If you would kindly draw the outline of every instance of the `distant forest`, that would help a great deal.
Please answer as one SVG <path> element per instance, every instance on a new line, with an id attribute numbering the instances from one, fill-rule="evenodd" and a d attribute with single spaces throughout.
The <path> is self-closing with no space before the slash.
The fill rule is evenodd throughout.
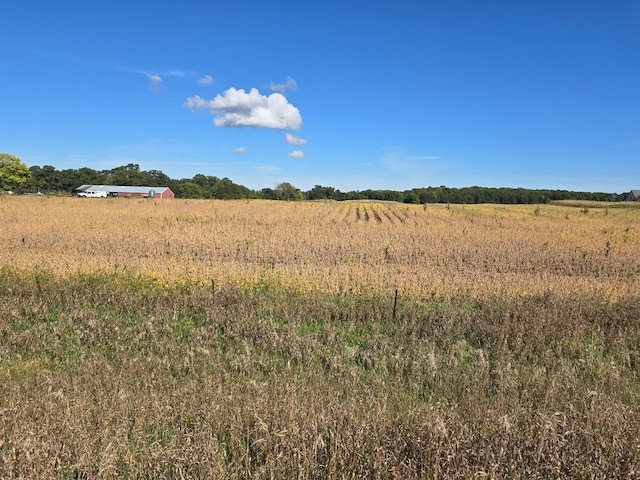
<path id="1" fill-rule="evenodd" d="M 30 189 L 46 193 L 71 192 L 82 184 L 169 187 L 177 198 L 208 199 L 262 199 L 285 200 L 379 200 L 400 202 L 412 204 L 439 203 L 467 204 L 482 203 L 511 204 L 531 204 L 546 203 L 557 200 L 622 201 L 627 194 L 582 192 L 563 190 L 550 190 L 515 188 L 492 188 L 476 186 L 462 188 L 434 187 L 415 188 L 403 191 L 385 190 L 370 190 L 342 192 L 332 187 L 317 185 L 307 191 L 303 191 L 286 182 L 281 183 L 272 188 L 266 188 L 256 191 L 235 183 L 229 179 L 197 174 L 192 178 L 172 179 L 159 170 L 142 171 L 137 163 L 106 170 L 96 170 L 88 168 L 58 170 L 49 165 L 31 167 Z"/>

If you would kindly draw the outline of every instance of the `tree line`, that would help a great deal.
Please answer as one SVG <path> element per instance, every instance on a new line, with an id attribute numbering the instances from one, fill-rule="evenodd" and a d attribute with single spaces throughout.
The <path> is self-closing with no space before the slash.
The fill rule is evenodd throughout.
<path id="1" fill-rule="evenodd" d="M 264 188 L 260 190 L 252 190 L 229 179 L 197 174 L 191 178 L 172 179 L 159 170 L 141 170 L 138 164 L 129 164 L 105 170 L 95 170 L 87 167 L 58 170 L 50 165 L 26 167 L 18 158 L 7 154 L 0 154 L 0 189 L 57 194 L 64 192 L 70 193 L 79 186 L 86 184 L 163 187 L 169 187 L 178 198 L 206 199 L 261 199 L 295 201 L 304 200 L 342 201 L 349 200 L 374 200 L 391 201 L 412 204 L 442 203 L 465 204 L 485 203 L 508 204 L 532 204 L 547 203 L 558 200 L 622 201 L 627 194 L 582 192 L 559 190 L 512 188 L 495 188 L 475 186 L 460 188 L 450 188 L 445 186 L 417 188 L 403 191 L 387 190 L 369 190 L 343 192 L 333 187 L 317 185 L 307 191 L 303 191 L 287 182 L 280 183 L 273 188 Z"/>

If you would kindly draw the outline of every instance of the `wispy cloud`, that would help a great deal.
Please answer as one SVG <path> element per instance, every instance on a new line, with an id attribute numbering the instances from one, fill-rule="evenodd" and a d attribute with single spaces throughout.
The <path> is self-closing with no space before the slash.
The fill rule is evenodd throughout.
<path id="1" fill-rule="evenodd" d="M 197 73 L 192 71 L 178 70 L 157 71 L 153 71 L 128 67 L 119 66 L 112 68 L 118 71 L 146 76 L 151 81 L 151 90 L 155 93 L 159 92 L 160 85 L 166 77 L 184 78 L 197 76 Z M 103 67 L 107 69 L 112 67 Z"/>
<path id="2" fill-rule="evenodd" d="M 274 93 L 268 96 L 262 95 L 257 89 L 253 88 L 248 92 L 243 89 L 228 88 L 223 94 L 219 94 L 213 99 L 207 100 L 197 95 L 187 99 L 184 105 L 192 112 L 207 110 L 214 115 L 214 124 L 219 127 L 251 127 L 298 130 L 302 124 L 302 120 L 299 110 L 294 106 L 280 93 Z"/>
<path id="3" fill-rule="evenodd" d="M 248 150 L 244 147 L 238 147 L 238 148 L 231 149 L 232 153 L 241 154 L 245 153 Z"/>
<path id="4" fill-rule="evenodd" d="M 291 145 L 303 145 L 307 143 L 307 140 L 296 136 L 286 132 L 285 137 L 285 142 Z"/>
<path id="5" fill-rule="evenodd" d="M 290 158 L 301 159 L 305 156 L 303 152 L 299 150 L 295 150 L 291 152 L 288 155 Z"/>
<path id="6" fill-rule="evenodd" d="M 198 77 L 199 75 L 197 71 L 178 69 L 158 70 L 133 67 L 116 63 L 112 63 L 89 61 L 75 57 L 37 50 L 30 50 L 31 53 L 57 60 L 81 65 L 92 68 L 106 70 L 135 74 L 147 77 L 151 82 L 153 92 L 157 89 L 164 78 L 171 77 L 181 78 Z M 206 75 L 199 80 L 208 79 L 213 80 L 212 76 Z"/>
<path id="7" fill-rule="evenodd" d="M 162 74 L 166 76 L 177 77 L 184 78 L 182 77 L 196 76 L 197 74 L 198 73 L 192 71 L 176 70 L 169 70 L 165 72 L 161 72 Z"/>
<path id="8" fill-rule="evenodd" d="M 281 83 L 279 84 L 275 83 L 271 83 L 270 87 L 273 92 L 279 92 L 283 93 L 290 90 L 295 91 L 297 88 L 297 84 L 295 80 L 291 77 L 287 77 L 285 83 Z"/>
<path id="9" fill-rule="evenodd" d="M 413 170 L 430 162 L 434 162 L 443 159 L 439 156 L 433 155 L 409 155 L 404 147 L 391 147 L 385 149 L 381 159 L 381 163 L 390 170 L 398 172 Z"/>
<path id="10" fill-rule="evenodd" d="M 156 74 L 147 74 L 147 76 L 150 82 L 150 87 L 153 92 L 156 93 L 159 91 L 162 80 L 162 79 L 163 78 Z"/>
<path id="11" fill-rule="evenodd" d="M 256 170 L 270 172 L 278 172 L 282 171 L 282 168 L 280 167 L 269 165 L 260 165 L 253 168 Z"/>
<path id="12" fill-rule="evenodd" d="M 199 84 L 203 86 L 207 86 L 212 84 L 213 82 L 214 81 L 212 76 L 210 75 L 203 75 L 198 81 Z"/>

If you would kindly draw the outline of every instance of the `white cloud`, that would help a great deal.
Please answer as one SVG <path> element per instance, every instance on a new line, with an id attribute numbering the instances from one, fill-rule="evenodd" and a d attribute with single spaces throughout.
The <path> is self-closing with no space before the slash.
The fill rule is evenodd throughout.
<path id="1" fill-rule="evenodd" d="M 238 148 L 231 149 L 232 153 L 241 154 L 246 152 L 247 151 L 245 147 L 238 147 Z"/>
<path id="2" fill-rule="evenodd" d="M 207 109 L 209 105 L 208 101 L 197 95 L 196 96 L 190 97 L 186 101 L 184 105 L 192 112 L 196 112 L 202 110 Z"/>
<path id="3" fill-rule="evenodd" d="M 307 143 L 307 140 L 288 133 L 285 134 L 285 139 L 286 143 L 293 145 L 303 145 Z"/>
<path id="4" fill-rule="evenodd" d="M 301 159 L 304 158 L 304 154 L 302 151 L 298 150 L 295 150 L 291 152 L 287 155 L 291 158 Z"/>
<path id="5" fill-rule="evenodd" d="M 162 82 L 162 77 L 156 74 L 147 74 L 147 78 L 149 79 L 151 86 L 152 91 L 156 92 L 159 90 L 161 82 Z"/>
<path id="6" fill-rule="evenodd" d="M 245 126 L 254 127 L 298 130 L 302 124 L 302 120 L 299 110 L 295 107 L 280 93 L 274 93 L 268 96 L 262 95 L 257 89 L 253 88 L 248 92 L 243 89 L 236 89 L 232 87 L 225 91 L 222 95 L 218 94 L 213 100 L 206 100 L 196 95 L 187 99 L 184 105 L 194 112 L 208 109 L 214 116 L 214 124 L 219 127 L 241 127 Z"/>
<path id="7" fill-rule="evenodd" d="M 203 86 L 211 85 L 213 82 L 213 77 L 209 75 L 203 75 L 198 81 L 199 84 Z"/>
<path id="8" fill-rule="evenodd" d="M 284 93 L 285 91 L 290 90 L 295 91 L 297 88 L 297 84 L 295 80 L 291 77 L 287 77 L 285 83 L 279 84 L 271 83 L 270 87 L 272 91 Z"/>

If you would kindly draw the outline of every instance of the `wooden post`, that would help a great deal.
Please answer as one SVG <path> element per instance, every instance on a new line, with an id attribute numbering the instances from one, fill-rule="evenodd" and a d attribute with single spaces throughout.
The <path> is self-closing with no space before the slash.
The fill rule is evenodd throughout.
<path id="1" fill-rule="evenodd" d="M 393 309 L 392 319 L 395 320 L 396 316 L 396 311 L 398 295 L 398 289 L 396 289 L 395 292 L 394 300 Z"/>

